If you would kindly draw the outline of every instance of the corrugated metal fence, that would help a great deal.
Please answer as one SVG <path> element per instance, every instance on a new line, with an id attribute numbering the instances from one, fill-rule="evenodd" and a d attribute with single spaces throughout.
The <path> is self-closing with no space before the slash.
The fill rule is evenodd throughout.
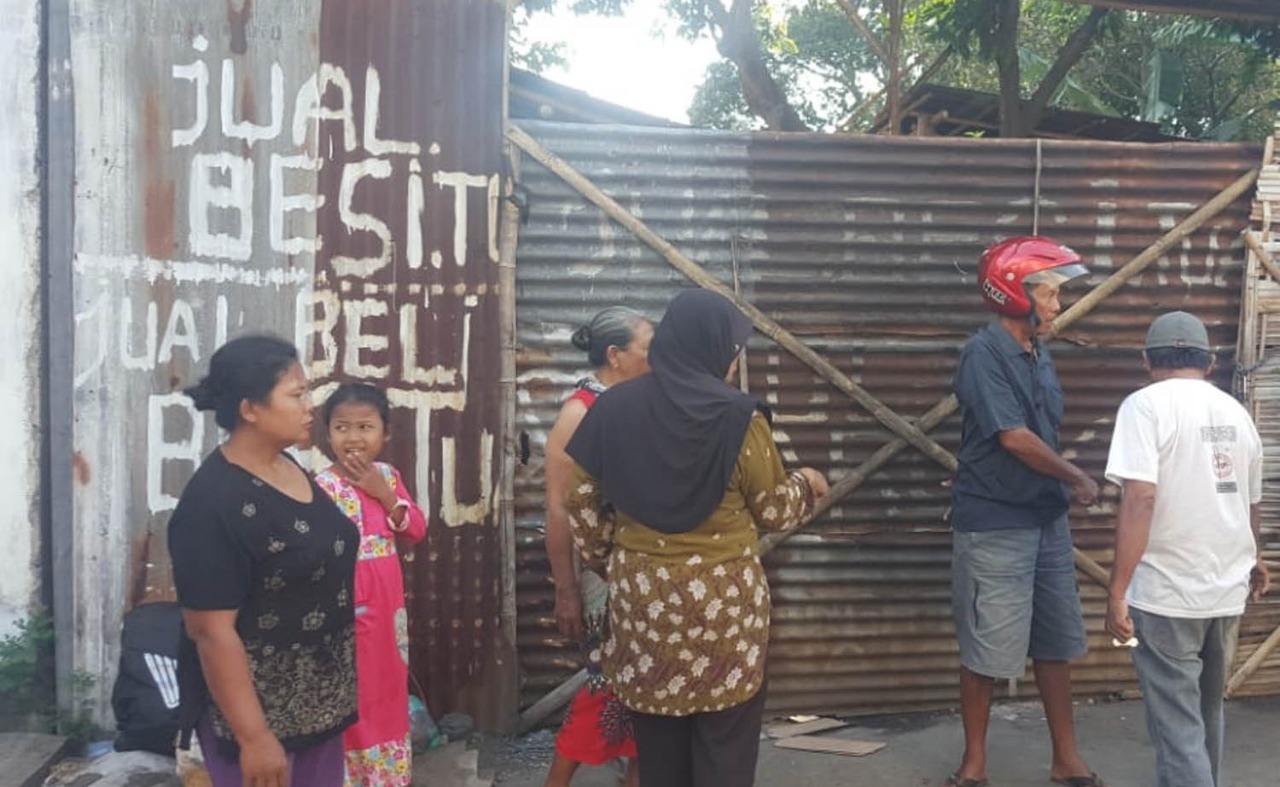
<path id="1" fill-rule="evenodd" d="M 523 128 L 729 287 L 737 275 L 743 295 L 898 413 L 916 418 L 947 394 L 961 343 L 987 319 L 973 285 L 977 255 L 994 239 L 1039 230 L 1079 249 L 1094 270 L 1088 284 L 1096 284 L 1257 163 L 1258 149 L 1248 145 L 1157 145 L 782 135 L 528 123 Z M 868 712 L 951 706 L 957 697 L 942 468 L 908 450 L 819 521 L 766 559 L 775 602 L 769 703 L 774 711 Z M 685 279 L 544 167 L 525 159 L 521 171 L 531 210 L 518 247 L 518 429 L 532 448 L 517 476 L 519 644 L 526 706 L 578 668 L 577 652 L 556 634 L 542 538 L 542 446 L 561 402 L 586 362 L 567 342 L 570 331 L 607 304 L 627 303 L 657 318 Z M 1078 323 L 1053 347 L 1068 399 L 1062 439 L 1066 454 L 1100 479 L 1114 413 L 1122 398 L 1145 381 L 1138 352 L 1149 321 L 1164 309 L 1187 308 L 1204 318 L 1229 370 L 1235 342 L 1243 256 L 1238 235 L 1247 218 L 1248 200 L 1242 198 Z M 760 338 L 749 350 L 750 389 L 776 409 L 776 435 L 789 461 L 818 467 L 837 479 L 893 437 L 880 424 L 783 350 Z M 1081 581 L 1093 654 L 1075 671 L 1079 694 L 1104 694 L 1134 687 L 1127 654 L 1111 648 L 1101 629 L 1106 593 L 1088 580 Z M 1113 488 L 1096 509 L 1074 512 L 1077 545 L 1107 565 L 1116 495 Z M 954 450 L 959 426 L 954 416 L 932 434 Z M 1071 302 L 1087 285 L 1073 284 L 1063 300 Z"/>

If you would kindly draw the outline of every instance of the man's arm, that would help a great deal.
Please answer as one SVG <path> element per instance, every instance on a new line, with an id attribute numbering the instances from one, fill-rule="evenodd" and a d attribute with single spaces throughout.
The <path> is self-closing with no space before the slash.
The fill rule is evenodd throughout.
<path id="1" fill-rule="evenodd" d="M 1075 501 L 1083 505 L 1091 505 L 1097 500 L 1099 486 L 1077 466 L 1063 458 L 1031 430 L 1024 426 L 1000 432 L 998 439 L 1003 448 L 1036 472 L 1062 481 L 1070 486 Z"/>
<path id="2" fill-rule="evenodd" d="M 1119 641 L 1128 641 L 1135 633 L 1129 614 L 1126 596 L 1134 574 L 1149 542 L 1157 485 L 1149 482 L 1126 479 L 1123 483 L 1120 508 L 1116 531 L 1116 547 L 1109 586 L 1106 630 Z"/>

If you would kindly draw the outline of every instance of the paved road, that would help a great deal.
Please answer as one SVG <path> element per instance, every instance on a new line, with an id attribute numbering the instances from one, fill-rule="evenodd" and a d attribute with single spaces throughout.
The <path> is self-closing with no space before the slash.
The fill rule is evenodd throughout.
<path id="1" fill-rule="evenodd" d="M 837 737 L 884 741 L 889 745 L 879 753 L 862 759 L 785 751 L 763 742 L 757 784 L 761 787 L 821 786 L 878 787 L 928 787 L 937 786 L 958 761 L 961 742 L 960 720 L 953 714 L 876 718 L 830 735 Z M 1077 708 L 1078 734 L 1085 757 L 1112 787 L 1155 787 L 1152 752 L 1146 736 L 1143 703 L 1134 701 L 1082 705 Z M 1224 787 L 1275 787 L 1280 784 L 1280 697 L 1234 701 L 1228 705 L 1228 755 Z M 991 787 L 1048 787 L 1049 746 L 1042 712 L 1035 704 L 999 706 L 990 731 Z M 483 759 L 480 765 L 496 769 L 500 787 L 540 787 L 551 749 L 550 736 L 545 733 L 506 745 Z M 574 781 L 574 787 L 615 787 L 617 780 L 608 769 L 584 769 Z"/>

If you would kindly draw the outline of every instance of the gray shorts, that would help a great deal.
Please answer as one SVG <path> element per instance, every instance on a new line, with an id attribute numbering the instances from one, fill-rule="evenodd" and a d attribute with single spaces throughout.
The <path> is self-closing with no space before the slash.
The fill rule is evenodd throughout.
<path id="1" fill-rule="evenodd" d="M 962 664 L 976 674 L 999 679 L 1019 678 L 1024 674 L 1027 658 L 1046 661 L 1068 661 L 1082 657 L 1088 650 L 1076 576 L 1068 520 L 1065 514 L 1047 527 L 953 533 L 953 607 Z"/>

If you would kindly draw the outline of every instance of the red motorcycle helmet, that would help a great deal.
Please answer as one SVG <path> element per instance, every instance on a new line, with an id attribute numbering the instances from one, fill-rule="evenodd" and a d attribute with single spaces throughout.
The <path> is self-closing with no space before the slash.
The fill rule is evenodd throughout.
<path id="1" fill-rule="evenodd" d="M 988 248 L 983 254 L 979 262 L 978 280 L 984 302 L 993 312 L 1010 317 L 1026 317 L 1032 315 L 1033 305 L 1029 292 L 1031 287 L 1041 284 L 1061 284 L 1069 280 L 1088 274 L 1088 269 L 1082 264 L 1080 256 L 1072 249 L 1043 236 L 1021 236 L 1002 241 Z"/>

